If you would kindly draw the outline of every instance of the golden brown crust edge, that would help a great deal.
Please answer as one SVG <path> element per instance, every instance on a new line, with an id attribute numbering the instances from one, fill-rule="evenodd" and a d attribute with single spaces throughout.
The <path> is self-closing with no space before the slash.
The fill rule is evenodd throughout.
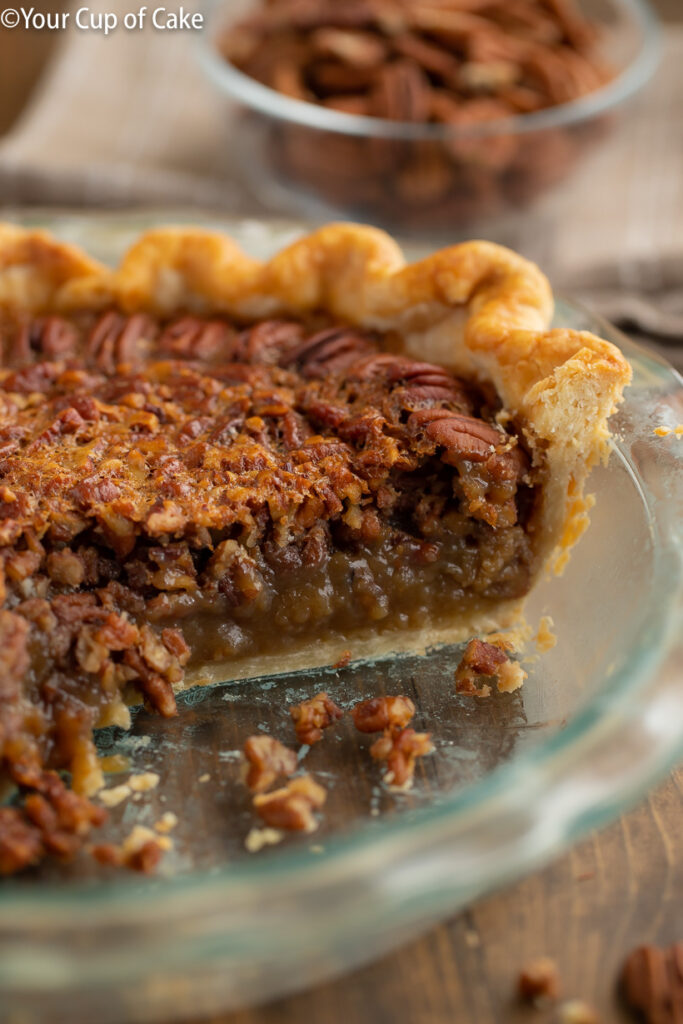
<path id="1" fill-rule="evenodd" d="M 587 521 L 583 487 L 589 469 L 605 453 L 607 422 L 631 377 L 630 365 L 616 347 L 590 333 L 564 329 L 548 330 L 553 307 L 549 283 L 537 267 L 517 254 L 493 243 L 473 241 L 446 248 L 419 262 L 407 265 L 397 244 L 379 229 L 351 224 L 330 224 L 301 239 L 264 263 L 248 258 L 228 236 L 185 226 L 161 228 L 143 234 L 124 257 L 118 269 L 112 271 L 46 233 L 0 224 L 0 306 L 42 313 L 118 305 L 128 311 L 142 310 L 168 315 L 178 311 L 219 312 L 254 318 L 324 309 L 340 319 L 362 326 L 399 330 L 409 352 L 493 382 L 507 410 L 523 430 L 534 456 L 544 460 L 547 472 L 539 549 L 544 559 L 571 546 Z"/>

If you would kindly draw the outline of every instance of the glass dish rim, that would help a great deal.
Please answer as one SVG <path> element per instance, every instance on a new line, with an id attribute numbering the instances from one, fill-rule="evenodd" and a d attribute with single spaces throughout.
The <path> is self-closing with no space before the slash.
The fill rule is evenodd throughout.
<path id="1" fill-rule="evenodd" d="M 679 557 L 675 576 L 671 571 L 671 560 L 656 542 L 653 547 L 654 587 L 660 603 L 650 609 L 647 621 L 650 645 L 629 654 L 628 662 L 591 698 L 566 727 L 464 789 L 432 805 L 405 813 L 389 821 L 364 823 L 349 833 L 325 840 L 325 857 L 314 858 L 306 847 L 279 851 L 274 858 L 249 857 L 237 864 L 222 865 L 218 870 L 147 879 L 120 876 L 103 884 L 88 882 L 45 883 L 31 889 L 6 883 L 0 886 L 0 914 L 19 913 L 28 920 L 46 910 L 94 913 L 142 907 L 148 912 L 173 900 L 186 909 L 185 897 L 200 896 L 219 889 L 224 896 L 237 892 L 245 885 L 257 885 L 263 890 L 288 880 L 311 882 L 317 865 L 346 865 L 352 853 L 355 861 L 377 844 L 418 838 L 421 829 L 454 822 L 466 811 L 505 797 L 514 787 L 514 778 L 528 772 L 538 777 L 551 776 L 551 769 L 569 749 L 590 741 L 594 729 L 605 721 L 605 709 L 624 696 L 644 688 L 653 679 L 655 666 L 668 652 L 667 638 L 673 635 L 675 622 L 681 623 L 683 611 L 681 561 L 683 546 L 680 537 L 675 539 Z M 683 723 L 679 726 L 676 742 L 654 759 L 637 786 L 610 790 L 611 805 L 595 808 L 584 806 L 570 816 L 573 839 L 610 819 L 610 806 L 637 798 L 683 755 Z M 664 360 L 626 337 L 611 325 L 576 302 L 557 295 L 558 304 L 585 314 L 606 336 L 618 341 L 632 362 L 657 367 L 662 387 L 667 380 L 683 389 L 683 378 Z M 613 444 L 614 457 L 619 457 L 639 485 L 638 479 L 617 442 Z M 673 449 L 675 459 L 683 464 L 683 452 Z M 651 502 L 645 501 L 646 508 L 652 516 Z M 566 836 L 554 842 L 559 848 Z"/>
<path id="2" fill-rule="evenodd" d="M 216 20 L 221 14 L 222 0 L 209 0 L 204 25 L 195 44 L 199 63 L 207 77 L 224 93 L 272 119 L 305 127 L 358 137 L 394 140 L 426 140 L 450 142 L 455 140 L 495 136 L 504 133 L 524 134 L 581 123 L 618 107 L 641 89 L 655 73 L 661 56 L 661 25 L 648 0 L 609 0 L 613 7 L 631 15 L 640 30 L 640 47 L 633 60 L 605 85 L 586 96 L 553 108 L 474 125 L 451 128 L 441 125 L 396 122 L 330 110 L 315 104 L 285 96 L 249 77 L 219 55 L 215 42 Z"/>

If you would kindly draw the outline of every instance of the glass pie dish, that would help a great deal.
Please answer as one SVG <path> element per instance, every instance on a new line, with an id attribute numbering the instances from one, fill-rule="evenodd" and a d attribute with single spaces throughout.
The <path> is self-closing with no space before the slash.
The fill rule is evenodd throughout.
<path id="1" fill-rule="evenodd" d="M 288 674 L 187 691 L 179 718 L 165 721 L 137 710 L 130 733 L 114 728 L 100 731 L 98 742 L 114 787 L 133 771 L 159 773 L 159 787 L 112 808 L 107 837 L 116 838 L 138 824 L 150 827 L 168 811 L 179 818 L 161 873 L 149 880 L 106 872 L 84 858 L 75 866 L 50 867 L 0 884 L 0 1017 L 9 1021 L 171 1022 L 267 999 L 352 967 L 397 945 L 491 889 L 531 870 L 628 806 L 672 764 L 683 748 L 683 690 L 680 673 L 683 572 L 683 446 L 674 429 L 683 422 L 683 382 L 668 366 L 572 303 L 559 301 L 556 323 L 595 331 L 619 345 L 633 363 L 634 381 L 614 422 L 612 458 L 590 478 L 596 501 L 589 528 L 563 575 L 540 583 L 527 604 L 530 625 L 551 614 L 558 644 L 544 653 L 528 646 L 523 690 L 482 701 L 454 696 L 453 674 L 460 650 L 453 646 L 314 672 Z M 247 735 L 263 729 L 291 743 L 288 707 L 323 688 L 343 707 L 378 693 L 408 693 L 418 708 L 416 726 L 431 731 L 436 752 L 422 761 L 413 790 L 397 795 L 384 787 L 363 743 L 346 722 L 305 756 L 305 766 L 329 788 L 324 819 L 318 832 L 251 852 L 244 845 L 254 821 L 239 773 L 239 751 Z M 115 217 L 51 218 L 49 229 L 111 261 L 149 219 Z M 254 256 L 265 256 L 301 230 L 298 226 L 234 221 L 220 225 Z"/>

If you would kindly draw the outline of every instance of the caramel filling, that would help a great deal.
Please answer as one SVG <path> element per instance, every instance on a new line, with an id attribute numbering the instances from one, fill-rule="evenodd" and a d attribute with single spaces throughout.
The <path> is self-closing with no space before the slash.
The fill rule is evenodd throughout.
<path id="1" fill-rule="evenodd" d="M 398 340 L 314 319 L 308 322 L 270 321 L 248 325 L 186 317 L 164 323 L 114 312 L 0 324 L 3 359 L 0 383 L 0 756 L 8 776 L 27 785 L 26 765 L 75 769 L 102 711 L 130 687 L 138 689 L 150 707 L 166 715 L 175 713 L 174 691 L 188 666 L 289 650 L 373 627 L 379 631 L 424 627 L 453 617 L 464 609 L 526 594 L 536 566 L 533 539 L 540 494 L 539 476 L 516 433 L 497 424 L 497 396 L 442 369 L 398 354 Z"/>

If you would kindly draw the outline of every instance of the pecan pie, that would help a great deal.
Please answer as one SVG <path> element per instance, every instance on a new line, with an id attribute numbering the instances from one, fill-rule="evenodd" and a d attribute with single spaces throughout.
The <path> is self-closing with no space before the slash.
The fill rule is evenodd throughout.
<path id="1" fill-rule="evenodd" d="M 484 242 L 461 244 L 408 267 L 394 242 L 379 230 L 332 224 L 299 241 L 265 264 L 251 260 L 222 235 L 181 227 L 153 231 L 142 237 L 114 271 L 41 233 L 0 225 L 0 768 L 4 781 L 19 789 L 0 811 L 0 871 L 17 870 L 52 852 L 67 856 L 101 816 L 86 800 L 102 783 L 91 730 L 106 723 L 127 724 L 129 702 L 137 698 L 164 716 L 176 714 L 175 691 L 186 685 L 335 662 L 349 645 L 355 657 L 451 640 L 514 621 L 537 573 L 551 560 L 560 561 L 587 521 L 583 488 L 588 469 L 605 451 L 607 420 L 629 378 L 629 367 L 616 348 L 590 334 L 548 329 L 553 298 L 539 270 L 512 252 Z M 64 790 L 60 770 L 70 771 L 73 790 Z"/>

